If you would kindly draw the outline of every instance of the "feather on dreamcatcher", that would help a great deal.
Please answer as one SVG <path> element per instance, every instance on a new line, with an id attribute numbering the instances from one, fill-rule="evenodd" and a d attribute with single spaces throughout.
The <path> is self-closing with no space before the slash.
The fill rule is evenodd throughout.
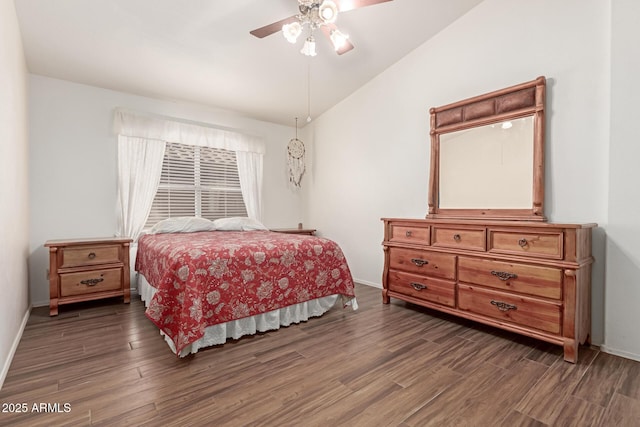
<path id="1" fill-rule="evenodd" d="M 288 159 L 287 164 L 288 162 L 289 181 L 296 187 L 301 187 L 301 180 L 305 170 L 305 148 L 304 144 L 297 136 L 297 117 L 296 119 L 296 137 L 290 140 L 287 147 Z"/>

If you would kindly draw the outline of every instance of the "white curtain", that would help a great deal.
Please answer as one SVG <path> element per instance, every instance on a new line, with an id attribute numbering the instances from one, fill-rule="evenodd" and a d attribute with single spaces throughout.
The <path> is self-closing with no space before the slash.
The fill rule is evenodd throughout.
<path id="1" fill-rule="evenodd" d="M 114 126 L 116 134 L 127 136 L 133 136 L 141 138 L 159 140 L 184 144 L 220 148 L 238 152 L 252 152 L 262 154 L 266 153 L 264 143 L 257 137 L 235 131 L 211 127 L 201 124 L 196 124 L 159 117 L 148 116 L 119 109 L 115 111 Z"/>
<path id="2" fill-rule="evenodd" d="M 263 166 L 263 158 L 262 154 L 244 151 L 240 151 L 236 153 L 238 171 L 243 199 L 246 207 L 248 216 L 258 221 L 262 221 L 262 208 L 261 201 Z"/>
<path id="3" fill-rule="evenodd" d="M 266 150 L 263 142 L 260 138 L 230 130 L 135 113 L 117 108 L 114 119 L 114 130 L 119 136 L 119 158 L 133 156 L 127 160 L 122 160 L 124 170 L 119 171 L 119 189 L 126 186 L 126 194 L 119 195 L 118 226 L 121 235 L 137 238 L 146 221 L 159 181 L 165 145 L 162 141 L 192 145 L 226 149 L 236 152 L 241 189 L 248 216 L 261 222 L 262 211 L 261 200 L 263 165 L 263 156 Z M 120 139 L 126 141 L 142 143 L 138 149 L 128 147 L 128 151 L 120 151 Z M 155 150 L 159 148 L 154 144 L 162 145 L 162 153 Z"/>
<path id="4" fill-rule="evenodd" d="M 166 145 L 165 141 L 118 135 L 118 166 L 117 211 L 117 236 L 125 236 L 137 240 L 146 222 L 157 190 L 161 175 L 163 159 Z"/>

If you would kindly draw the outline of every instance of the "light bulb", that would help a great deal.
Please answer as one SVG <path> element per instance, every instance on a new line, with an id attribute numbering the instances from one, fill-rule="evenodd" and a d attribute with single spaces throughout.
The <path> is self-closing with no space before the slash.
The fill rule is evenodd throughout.
<path id="1" fill-rule="evenodd" d="M 317 55 L 315 45 L 315 41 L 313 37 L 314 36 L 309 36 L 305 41 L 304 45 L 300 52 L 305 55 L 307 56 L 311 56 L 312 57 Z"/>
<path id="2" fill-rule="evenodd" d="M 333 45 L 335 50 L 337 51 L 344 46 L 349 36 L 343 33 L 336 29 L 330 31 L 330 39 Z"/>
<path id="3" fill-rule="evenodd" d="M 291 44 L 296 43 L 297 39 L 302 32 L 302 28 L 301 24 L 297 21 L 287 24 L 283 25 L 282 30 L 284 36 Z"/>
<path id="4" fill-rule="evenodd" d="M 336 21 L 338 12 L 338 8 L 334 1 L 326 0 L 319 6 L 318 13 L 323 22 L 326 24 L 332 23 Z"/>

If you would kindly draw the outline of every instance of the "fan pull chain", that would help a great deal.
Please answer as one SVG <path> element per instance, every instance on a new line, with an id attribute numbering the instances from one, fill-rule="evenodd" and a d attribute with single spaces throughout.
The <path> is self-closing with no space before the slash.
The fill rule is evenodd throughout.
<path id="1" fill-rule="evenodd" d="M 308 98 L 308 110 L 307 123 L 310 123 L 312 119 L 311 118 L 310 112 L 311 98 L 311 90 L 310 86 L 311 74 L 311 60 L 309 60 L 308 63 L 307 83 L 308 89 L 308 94 L 307 92 Z"/>

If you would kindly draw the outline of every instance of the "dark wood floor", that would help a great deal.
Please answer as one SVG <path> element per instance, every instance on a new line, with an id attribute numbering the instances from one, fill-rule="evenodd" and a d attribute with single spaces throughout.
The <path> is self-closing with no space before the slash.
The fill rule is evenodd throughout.
<path id="1" fill-rule="evenodd" d="M 135 297 L 130 305 L 108 301 L 61 308 L 61 316 L 49 318 L 47 308 L 37 308 L 32 314 L 0 395 L 3 411 L 16 409 L 10 405 L 27 403 L 27 413 L 0 413 L 0 425 L 49 426 L 129 425 L 168 426 L 204 425 L 213 426 L 450 426 L 640 426 L 640 363 L 581 347 L 579 364 L 564 363 L 561 348 L 412 306 L 394 299 L 390 305 L 382 305 L 379 289 L 357 285 L 359 311 L 335 307 L 327 314 L 304 323 L 227 343 L 179 360 L 173 355 L 153 325 L 144 316 L 142 303 Z M 45 409 L 62 412 L 36 412 L 42 402 Z"/>

